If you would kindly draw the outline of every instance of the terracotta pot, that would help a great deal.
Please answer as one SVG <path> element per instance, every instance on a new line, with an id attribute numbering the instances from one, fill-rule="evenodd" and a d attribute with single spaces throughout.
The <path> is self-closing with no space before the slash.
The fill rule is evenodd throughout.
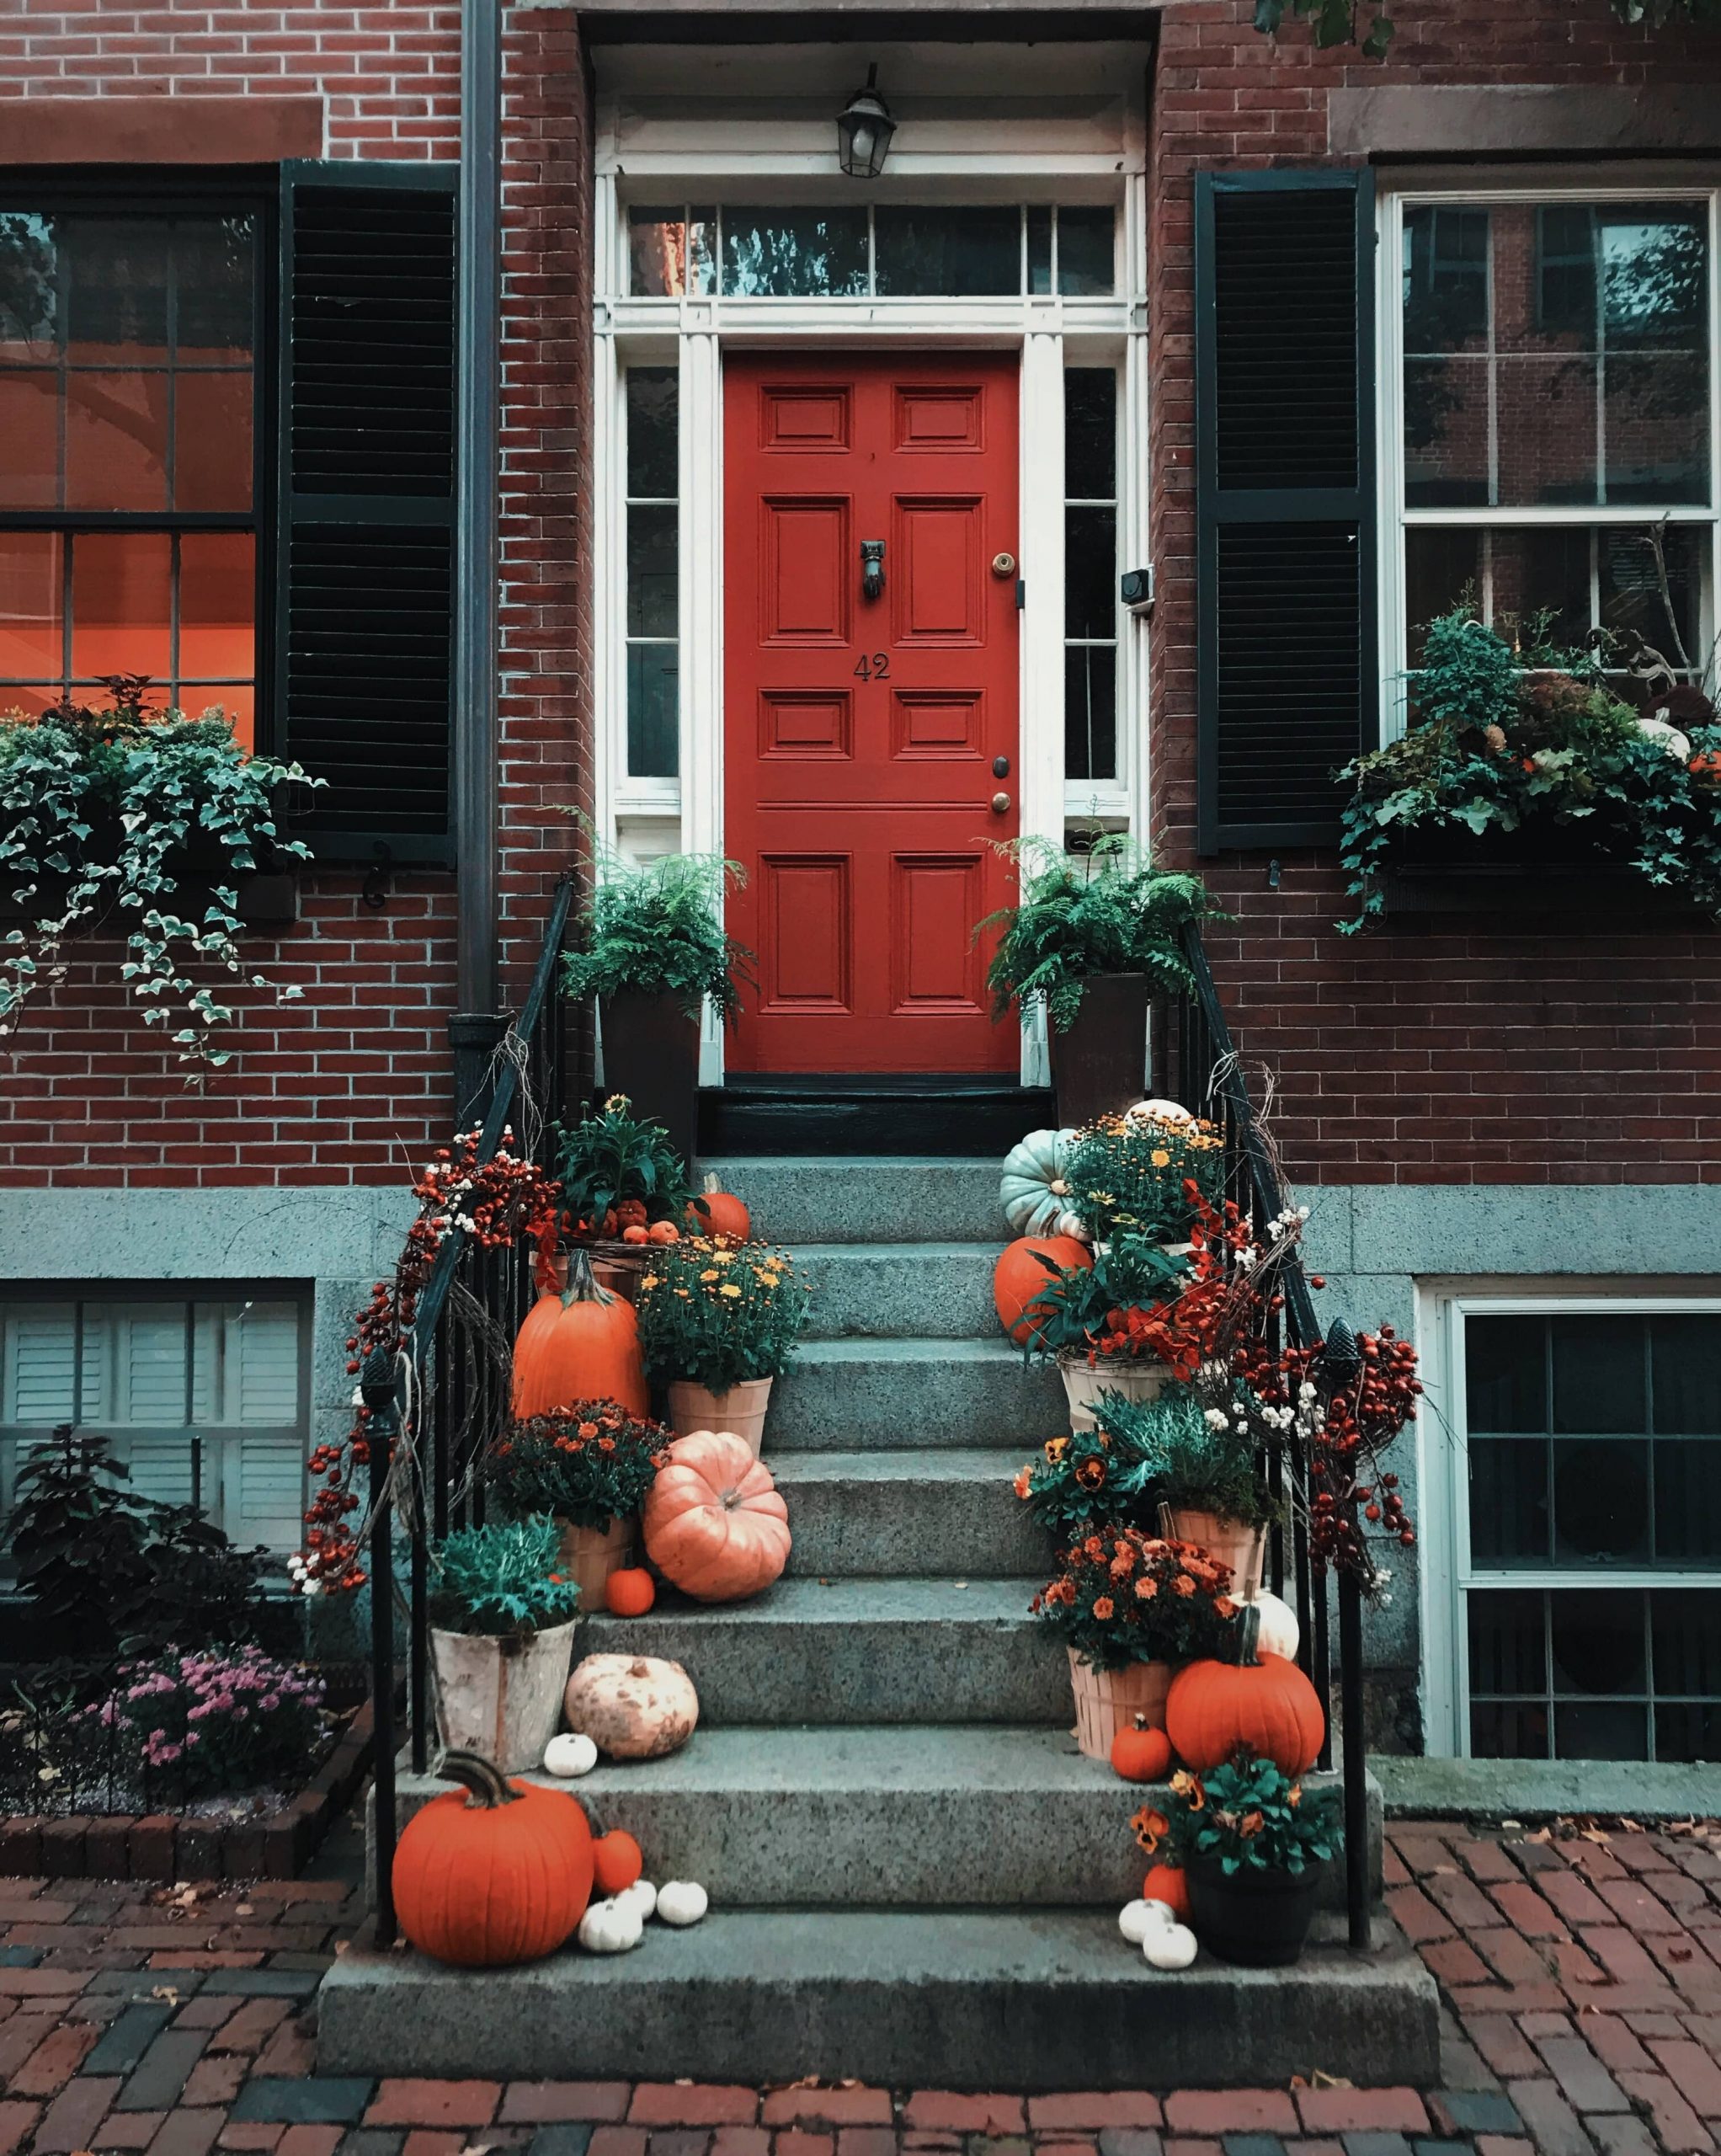
<path id="1" fill-rule="evenodd" d="M 581 1612 L 604 1608 L 605 1584 L 612 1573 L 629 1563 L 636 1523 L 633 1516 L 614 1518 L 604 1532 L 558 1519 L 562 1532 L 562 1563 L 564 1572 L 571 1572 L 580 1589 Z"/>
<path id="2" fill-rule="evenodd" d="M 1173 1673 L 1170 1662 L 1134 1662 L 1116 1671 L 1102 1671 L 1080 1662 L 1074 1649 L 1068 1649 L 1076 1718 L 1074 1732 L 1079 1750 L 1084 1756 L 1109 1762 L 1111 1745 L 1120 1729 L 1134 1726 L 1138 1716 L 1148 1728 L 1164 1728 L 1165 1706 Z"/>
<path id="3" fill-rule="evenodd" d="M 1252 1600 L 1262 1586 L 1267 1531 L 1265 1526 L 1252 1527 L 1225 1516 L 1202 1510 L 1162 1504 L 1160 1509 L 1162 1531 L 1170 1538 L 1199 1545 L 1214 1559 L 1231 1567 L 1232 1578 L 1229 1592 L 1237 1601 Z"/>
<path id="4" fill-rule="evenodd" d="M 665 1127 L 673 1147 L 687 1161 L 697 1152 L 697 1105 L 701 1029 L 698 1017 L 689 1017 L 679 995 L 669 992 L 647 994 L 631 991 L 602 999 L 600 1013 L 605 1093 L 626 1095 L 636 1118 L 657 1120 Z"/>
<path id="5" fill-rule="evenodd" d="M 1058 1364 L 1068 1404 L 1071 1428 L 1074 1432 L 1090 1431 L 1098 1426 L 1093 1407 L 1102 1390 L 1117 1393 L 1132 1401 L 1143 1402 L 1156 1401 L 1172 1381 L 1172 1370 L 1165 1364 L 1111 1358 L 1090 1365 L 1085 1359 Z"/>
<path id="6" fill-rule="evenodd" d="M 445 1748 L 475 1750 L 509 1774 L 535 1770 L 560 1721 L 563 1690 L 567 1679 L 575 1620 L 530 1634 L 504 1636 L 456 1633 L 433 1627 L 430 1636 L 437 1688 L 438 1724 Z"/>
<path id="7" fill-rule="evenodd" d="M 1076 1018 L 1067 1033 L 1047 1032 L 1059 1126 L 1080 1126 L 1103 1114 L 1120 1113 L 1142 1097 L 1146 1075 L 1149 980 L 1145 974 L 1093 975 L 1086 980 Z"/>
<path id="8" fill-rule="evenodd" d="M 590 1241 L 581 1244 L 588 1255 L 594 1277 L 599 1286 L 631 1303 L 637 1302 L 639 1280 L 644 1268 L 643 1253 L 636 1254 L 632 1247 L 607 1241 Z M 534 1260 L 534 1278 L 541 1290 L 551 1286 L 560 1294 L 567 1290 L 569 1258 L 566 1252 Z"/>
<path id="9" fill-rule="evenodd" d="M 690 1381 L 672 1381 L 667 1387 L 670 1423 L 679 1436 L 706 1430 L 730 1432 L 744 1439 L 756 1459 L 760 1454 L 764 1426 L 773 1381 L 770 1377 L 738 1382 L 720 1395 Z"/>

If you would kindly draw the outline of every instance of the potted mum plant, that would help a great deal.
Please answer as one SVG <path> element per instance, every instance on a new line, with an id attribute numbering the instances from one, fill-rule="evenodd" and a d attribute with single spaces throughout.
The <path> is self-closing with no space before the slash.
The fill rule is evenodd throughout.
<path id="1" fill-rule="evenodd" d="M 1030 1362 L 1054 1361 L 1063 1382 L 1074 1430 L 1094 1429 L 1096 1403 L 1104 1392 L 1139 1400 L 1154 1399 L 1173 1379 L 1173 1370 L 1163 1353 L 1163 1322 L 1154 1314 L 1170 1312 L 1189 1276 L 1185 1257 L 1134 1237 L 1120 1238 L 1095 1252 L 1092 1265 L 1079 1265 L 1052 1273 L 1045 1289 L 1022 1312 L 1028 1326 L 1024 1351 Z"/>
<path id="2" fill-rule="evenodd" d="M 553 1518 L 543 1514 L 451 1532 L 433 1552 L 431 1643 L 440 1732 L 445 1748 L 477 1751 L 507 1774 L 535 1769 L 557 1726 L 579 1604 L 579 1588 L 562 1569 L 562 1534 Z"/>
<path id="3" fill-rule="evenodd" d="M 564 960 L 563 989 L 571 998 L 595 1000 L 599 1008 L 606 1085 L 631 1100 L 636 1114 L 661 1123 L 674 1150 L 685 1158 L 695 1153 L 700 1026 L 707 1000 L 726 1023 L 739 1015 L 739 982 L 750 977 L 751 954 L 726 933 L 722 915 L 727 889 L 743 877 L 739 865 L 716 855 L 665 855 L 637 863 L 593 841 L 594 889 L 577 944 Z"/>
<path id="4" fill-rule="evenodd" d="M 658 1252 L 641 1281 L 638 1304 L 640 1336 L 647 1375 L 667 1387 L 671 1422 L 681 1435 L 697 1430 L 729 1431 L 743 1438 L 758 1457 L 773 1380 L 785 1371 L 806 1321 L 808 1291 L 787 1253 L 761 1244 L 690 1236 Z"/>
<path id="5" fill-rule="evenodd" d="M 1170 1781 L 1170 1815 L 1143 1815 L 1147 1828 L 1163 1828 L 1186 1876 L 1193 1928 L 1204 1945 L 1225 1961 L 1255 1967 L 1287 1967 L 1301 1957 L 1327 1865 L 1342 1844 L 1342 1828 L 1332 1792 L 1306 1798 L 1299 1780 L 1287 1776 L 1272 1760 L 1241 1754 L 1202 1776 L 1180 1771 Z M 1150 1854 L 1159 1839 L 1137 1829 Z"/>
<path id="6" fill-rule="evenodd" d="M 678 1241 L 692 1198 L 685 1157 L 676 1150 L 662 1123 L 636 1116 L 627 1095 L 612 1094 L 598 1112 L 552 1132 L 554 1172 L 561 1186 L 565 1232 L 576 1242 L 589 1246 L 594 1275 L 604 1286 L 633 1299 L 644 1263 L 644 1246 Z"/>
<path id="7" fill-rule="evenodd" d="M 1000 844 L 1019 877 L 1019 901 L 986 917 L 975 931 L 1002 931 L 987 974 L 999 1018 L 1012 1006 L 1044 1007 L 1060 1123 L 1074 1125 L 1122 1108 L 1140 1097 L 1146 1065 L 1148 1006 L 1154 992 L 1183 992 L 1194 985 L 1177 938 L 1182 927 L 1214 910 L 1198 877 L 1156 872 L 1146 851 L 1125 834 L 1100 833 L 1085 853 L 1073 856 L 1044 837 L 1029 836 Z"/>
<path id="8" fill-rule="evenodd" d="M 1066 1151 L 1064 1171 L 1068 1209 L 1096 1244 L 1125 1235 L 1173 1246 L 1186 1242 L 1203 1203 L 1213 1207 L 1223 1198 L 1228 1166 L 1224 1134 L 1211 1123 L 1189 1116 L 1170 1102 L 1144 1104 L 1125 1114 L 1105 1116 L 1074 1134 Z"/>
<path id="9" fill-rule="evenodd" d="M 1162 1728 L 1175 1665 L 1215 1653 L 1237 1609 L 1228 1593 L 1228 1569 L 1194 1546 L 1153 1536 L 1135 1527 L 1111 1527 L 1091 1533 L 1065 1552 L 1059 1572 L 1034 1599 L 1031 1609 L 1065 1641 L 1070 1666 L 1079 1748 L 1087 1757 L 1109 1761 L 1113 1740 L 1123 1727 Z"/>
<path id="10" fill-rule="evenodd" d="M 486 1481 L 515 1518 L 548 1513 L 561 1531 L 558 1570 L 575 1581 L 582 1611 L 602 1606 L 610 1575 L 630 1562 L 637 1518 L 667 1456 L 672 1434 L 659 1424 L 634 1416 L 613 1399 L 579 1402 L 566 1411 L 518 1421 L 496 1444 L 486 1464 Z"/>

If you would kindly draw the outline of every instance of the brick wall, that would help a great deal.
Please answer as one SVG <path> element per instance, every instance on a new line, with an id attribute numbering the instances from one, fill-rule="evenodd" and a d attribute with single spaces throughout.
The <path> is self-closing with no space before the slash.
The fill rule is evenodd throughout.
<path id="1" fill-rule="evenodd" d="M 301 985 L 304 1000 L 278 1007 L 266 993 L 239 991 L 232 1064 L 198 1092 L 125 1006 L 115 947 L 81 941 L 69 947 L 67 974 L 24 1017 L 0 1086 L 0 1132 L 12 1184 L 393 1184 L 448 1129 L 452 1091 L 446 1022 L 456 999 L 453 881 L 445 873 L 403 873 L 379 912 L 361 903 L 356 872 L 328 868 L 306 876 L 300 926 L 247 942 L 272 978 Z M 504 23 L 505 191 L 502 654 L 506 989 L 516 995 L 533 958 L 547 894 L 569 851 L 569 826 L 555 805 L 583 798 L 590 784 L 588 600 L 581 596 L 588 540 L 589 149 L 585 81 L 572 12 L 509 8 Z M 453 159 L 459 152 L 459 11 L 457 6 L 125 8 L 108 0 L 76 8 L 24 1 L 0 20 L 0 97 L 183 99 L 190 130 L 197 97 L 322 97 L 330 156 Z"/>
<path id="2" fill-rule="evenodd" d="M 1379 929 L 1345 940 L 1335 926 L 1350 911 L 1332 856 L 1285 854 L 1274 890 L 1265 851 L 1201 864 L 1239 921 L 1211 939 L 1220 981 L 1244 1056 L 1278 1072 L 1278 1132 L 1293 1176 L 1328 1182 L 1721 1182 L 1721 1117 L 1713 1107 L 1721 1060 L 1721 936 L 1681 927 L 1594 937 L 1512 933 L 1510 920 L 1452 934 Z M 1151 633 L 1154 705 L 1153 824 L 1167 863 L 1195 861 L 1195 655 L 1192 218 L 1195 170 L 1327 161 L 1326 93 L 1338 85 L 1553 83 L 1628 86 L 1721 80 L 1721 39 L 1622 29 L 1604 0 L 1403 0 L 1389 59 L 1368 61 L 1351 47 L 1319 53 L 1301 24 L 1270 43 L 1252 29 L 1253 0 L 1173 0 L 1164 13 L 1154 85 L 1149 190 L 1154 547 L 1162 594 Z"/>

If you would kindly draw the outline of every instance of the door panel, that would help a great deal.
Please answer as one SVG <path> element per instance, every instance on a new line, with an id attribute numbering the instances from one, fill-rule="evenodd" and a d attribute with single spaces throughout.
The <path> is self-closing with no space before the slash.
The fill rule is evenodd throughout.
<path id="1" fill-rule="evenodd" d="M 730 907 L 733 931 L 758 953 L 759 979 L 727 1054 L 733 1070 L 1014 1072 L 1019 1055 L 1017 1027 L 992 1023 L 973 924 L 1009 896 L 1004 866 L 990 843 L 1016 834 L 1018 616 L 1014 574 L 994 574 L 994 557 L 1017 553 L 1017 360 L 1013 353 L 955 355 L 740 355 L 728 360 L 725 389 L 725 847 L 749 874 Z M 883 591 L 869 598 L 863 590 L 861 542 L 884 542 Z"/>

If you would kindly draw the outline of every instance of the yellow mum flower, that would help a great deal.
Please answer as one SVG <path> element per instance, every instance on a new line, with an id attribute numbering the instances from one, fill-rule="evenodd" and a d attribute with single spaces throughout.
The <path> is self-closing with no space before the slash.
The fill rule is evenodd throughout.
<path id="1" fill-rule="evenodd" d="M 743 1295 L 743 1290 L 739 1286 L 733 1283 L 726 1283 L 718 1289 L 719 1294 L 726 1298 L 738 1299 Z"/>

